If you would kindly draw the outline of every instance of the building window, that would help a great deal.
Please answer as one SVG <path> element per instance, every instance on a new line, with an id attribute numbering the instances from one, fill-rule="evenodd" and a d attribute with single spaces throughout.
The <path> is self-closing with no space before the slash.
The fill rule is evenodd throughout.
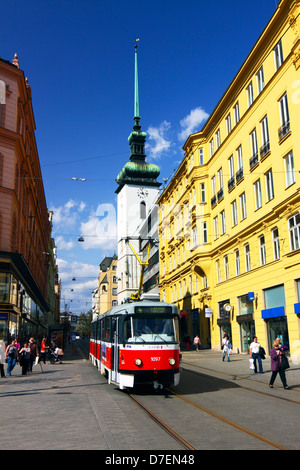
<path id="1" fill-rule="evenodd" d="M 234 251 L 235 255 L 235 262 L 236 276 L 239 276 L 240 274 L 240 264 L 239 251 L 238 249 Z"/>
<path id="2" fill-rule="evenodd" d="M 199 165 L 204 165 L 204 154 L 203 147 L 199 148 Z"/>
<path id="3" fill-rule="evenodd" d="M 280 246 L 279 233 L 278 228 L 275 228 L 272 232 L 273 248 L 274 260 L 276 260 L 280 259 Z"/>
<path id="4" fill-rule="evenodd" d="M 221 281 L 221 275 L 220 266 L 220 262 L 218 259 L 216 262 L 217 281 L 217 283 L 220 283 Z"/>
<path id="5" fill-rule="evenodd" d="M 280 40 L 276 45 L 274 49 L 275 70 L 276 71 L 280 68 L 283 62 L 283 56 L 282 45 L 281 38 Z"/>
<path id="6" fill-rule="evenodd" d="M 260 150 L 260 155 L 262 159 L 270 150 L 269 136 L 268 125 L 268 120 L 266 115 L 263 120 L 261 122 L 261 128 L 262 142 L 262 146 Z"/>
<path id="7" fill-rule="evenodd" d="M 142 219 L 146 219 L 146 204 L 143 200 L 140 204 L 140 218 Z"/>
<path id="8" fill-rule="evenodd" d="M 232 220 L 232 225 L 233 227 L 237 225 L 238 222 L 237 217 L 237 207 L 236 200 L 234 200 L 231 204 Z"/>
<path id="9" fill-rule="evenodd" d="M 210 156 L 211 158 L 214 154 L 214 139 L 212 138 L 210 142 Z"/>
<path id="10" fill-rule="evenodd" d="M 221 142 L 220 129 L 218 129 L 216 133 L 216 146 L 217 150 L 221 145 Z"/>
<path id="11" fill-rule="evenodd" d="M 239 122 L 240 118 L 239 107 L 239 102 L 237 102 L 234 106 L 234 121 L 235 125 Z"/>
<path id="12" fill-rule="evenodd" d="M 201 203 L 205 203 L 206 201 L 205 183 L 201 183 L 200 186 L 200 193 Z"/>
<path id="13" fill-rule="evenodd" d="M 255 129 L 250 133 L 250 137 L 251 153 L 250 166 L 251 168 L 258 163 L 258 155 L 257 138 L 256 129 Z"/>
<path id="14" fill-rule="evenodd" d="M 240 197 L 240 206 L 241 220 L 243 220 L 247 217 L 246 206 L 246 199 L 245 192 L 243 192 Z"/>
<path id="15" fill-rule="evenodd" d="M 269 170 L 265 175 L 266 193 L 266 198 L 267 202 L 268 202 L 274 198 L 274 190 L 273 181 L 272 170 Z"/>
<path id="16" fill-rule="evenodd" d="M 242 146 L 240 145 L 237 150 L 237 164 L 238 170 L 236 174 L 236 180 L 237 182 L 241 180 L 243 177 L 243 161 L 242 150 Z"/>
<path id="17" fill-rule="evenodd" d="M 281 126 L 278 131 L 279 140 L 283 139 L 289 132 L 290 130 L 290 122 L 288 106 L 287 96 L 286 92 L 279 101 L 279 105 L 280 119 Z"/>
<path id="18" fill-rule="evenodd" d="M 193 229 L 193 247 L 196 247 L 197 245 L 197 227 L 196 225 Z"/>
<path id="19" fill-rule="evenodd" d="M 286 187 L 288 187 L 295 183 L 295 173 L 293 156 L 293 152 L 291 150 L 284 158 L 285 173 L 286 181 Z"/>
<path id="20" fill-rule="evenodd" d="M 251 106 L 254 100 L 253 95 L 253 86 L 251 81 L 246 90 L 247 92 L 247 97 L 248 109 Z"/>
<path id="21" fill-rule="evenodd" d="M 265 85 L 264 84 L 264 78 L 263 67 L 261 67 L 257 73 L 256 76 L 257 80 L 257 84 L 258 94 L 260 94 L 263 89 Z"/>
<path id="22" fill-rule="evenodd" d="M 231 132 L 231 115 L 229 114 L 226 118 L 226 128 L 227 134 L 228 136 Z"/>
<path id="23" fill-rule="evenodd" d="M 204 244 L 208 243 L 208 239 L 207 226 L 207 222 L 203 222 L 202 225 L 202 230 L 203 240 L 203 244 Z"/>
<path id="24" fill-rule="evenodd" d="M 288 222 L 289 222 L 289 227 L 290 241 L 291 251 L 299 250 L 300 246 L 300 216 L 298 212 L 297 214 L 291 217 Z"/>
<path id="25" fill-rule="evenodd" d="M 260 254 L 260 258 L 261 266 L 265 265 L 266 263 L 266 255 L 265 240 L 264 236 L 261 236 L 259 239 Z"/>
<path id="26" fill-rule="evenodd" d="M 255 205 L 256 210 L 262 207 L 262 202 L 261 187 L 261 183 L 259 178 L 254 184 Z"/>
<path id="27" fill-rule="evenodd" d="M 250 248 L 249 244 L 246 244 L 244 248 L 245 250 L 245 266 L 246 272 L 249 272 L 251 270 L 250 255 Z"/>
<path id="28" fill-rule="evenodd" d="M 221 220 L 221 235 L 224 235 L 226 232 L 225 215 L 225 210 L 223 210 L 223 212 L 222 210 L 220 214 Z"/>
<path id="29" fill-rule="evenodd" d="M 225 255 L 224 258 L 224 268 L 225 276 L 225 280 L 228 280 L 229 278 L 229 268 L 228 255 Z"/>
<path id="30" fill-rule="evenodd" d="M 218 220 L 218 216 L 217 215 L 214 219 L 214 230 L 215 240 L 219 238 Z"/>
<path id="31" fill-rule="evenodd" d="M 264 297 L 265 309 L 275 308 L 279 306 L 284 306 L 284 308 L 286 304 L 285 299 L 284 284 L 265 289 L 264 290 Z"/>

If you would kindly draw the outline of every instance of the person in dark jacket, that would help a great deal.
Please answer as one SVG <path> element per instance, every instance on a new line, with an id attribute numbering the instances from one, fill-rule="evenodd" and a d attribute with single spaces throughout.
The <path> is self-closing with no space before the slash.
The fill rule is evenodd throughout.
<path id="1" fill-rule="evenodd" d="M 272 373 L 269 385 L 270 388 L 273 388 L 273 384 L 275 380 L 278 373 L 279 373 L 283 386 L 286 389 L 290 389 L 287 385 L 285 373 L 285 371 L 282 366 L 282 360 L 281 362 L 282 356 L 286 355 L 284 350 L 279 348 L 279 343 L 275 340 L 273 343 L 273 347 L 270 352 L 271 362 L 271 367 Z"/>

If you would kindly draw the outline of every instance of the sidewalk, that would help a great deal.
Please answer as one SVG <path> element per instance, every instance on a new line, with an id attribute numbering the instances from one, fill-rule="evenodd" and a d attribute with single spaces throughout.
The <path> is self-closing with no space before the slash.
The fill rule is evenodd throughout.
<path id="1" fill-rule="evenodd" d="M 227 356 L 223 362 L 222 360 L 222 351 L 217 351 L 209 349 L 203 349 L 198 352 L 194 350 L 186 351 L 182 351 L 182 368 L 192 370 L 196 372 L 225 378 L 223 374 L 230 374 L 235 382 L 237 377 L 249 380 L 253 382 L 260 382 L 268 386 L 271 374 L 271 361 L 269 357 L 262 361 L 263 369 L 263 373 L 254 373 L 254 370 L 250 370 L 249 365 L 249 355 L 233 353 L 230 357 L 230 362 L 227 362 Z M 300 364 L 295 364 L 289 357 L 290 368 L 286 371 L 287 383 L 292 390 L 297 388 L 300 392 Z M 279 375 L 278 375 L 275 382 L 274 387 L 278 386 L 282 386 Z"/>

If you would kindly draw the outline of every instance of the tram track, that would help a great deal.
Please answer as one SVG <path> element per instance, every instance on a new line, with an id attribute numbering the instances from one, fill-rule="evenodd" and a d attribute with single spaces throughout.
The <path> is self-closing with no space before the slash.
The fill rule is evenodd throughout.
<path id="1" fill-rule="evenodd" d="M 164 407 L 164 404 L 155 400 L 155 404 L 147 394 L 144 399 L 142 396 L 137 397 L 134 393 L 129 394 L 130 398 L 136 402 L 150 417 L 185 449 L 192 451 L 200 450 L 192 436 L 187 435 L 185 428 L 184 437 L 181 437 L 180 424 L 174 422 L 174 415 L 172 418 L 171 409 L 169 417 Z M 290 450 L 284 443 L 279 443 L 265 437 L 262 433 L 256 432 L 240 424 L 234 420 L 229 419 L 218 412 L 194 401 L 189 399 L 170 388 L 164 388 L 162 392 L 157 397 L 162 396 L 166 397 L 167 395 L 172 396 L 197 410 L 210 416 L 226 426 L 234 428 L 239 432 L 253 439 L 261 442 L 271 449 L 284 450 Z M 257 393 L 293 404 L 299 404 L 299 402 L 291 399 L 273 395 L 267 392 L 261 391 L 245 386 L 239 384 L 238 387 L 246 392 Z M 198 369 L 204 369 L 203 373 L 188 369 L 182 368 L 187 373 L 195 374 L 200 377 L 207 371 L 217 373 L 221 373 L 219 371 L 199 366 Z M 206 378 L 215 381 L 222 381 L 221 378 L 206 375 Z M 189 414 L 196 419 L 202 419 L 196 417 L 195 412 Z M 266 385 L 260 381 L 248 378 L 253 381 Z M 233 376 L 233 374 L 223 373 L 227 376 Z M 239 376 L 235 378 L 246 379 L 245 377 Z M 151 411 L 155 405 L 155 412 Z M 160 417 L 161 413 L 162 410 L 163 419 Z"/>
<path id="2" fill-rule="evenodd" d="M 181 436 L 174 430 L 163 421 L 147 407 L 139 400 L 132 394 L 129 394 L 130 398 L 142 408 L 145 413 L 152 419 L 164 430 L 173 438 L 182 445 L 184 449 L 192 451 L 198 450 L 194 447 Z"/>
<path id="3" fill-rule="evenodd" d="M 231 420 L 228 419 L 215 412 L 204 407 L 176 393 L 175 391 L 168 388 L 164 388 L 164 391 L 191 406 L 207 414 L 231 427 L 233 427 L 239 431 L 278 450 L 289 450 L 289 449 L 278 443 L 248 429 Z M 160 418 L 154 412 L 132 393 L 128 393 L 129 397 L 153 420 L 186 450 L 193 451 L 200 450 L 181 436 L 170 426 Z"/>

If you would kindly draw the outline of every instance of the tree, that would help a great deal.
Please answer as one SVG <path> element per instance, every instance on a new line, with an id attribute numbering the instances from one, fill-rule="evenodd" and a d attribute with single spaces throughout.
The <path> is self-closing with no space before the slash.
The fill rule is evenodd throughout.
<path id="1" fill-rule="evenodd" d="M 81 313 L 78 318 L 77 326 L 76 331 L 82 336 L 89 336 L 90 334 L 91 325 L 92 317 L 92 310 L 90 310 L 86 313 Z"/>

